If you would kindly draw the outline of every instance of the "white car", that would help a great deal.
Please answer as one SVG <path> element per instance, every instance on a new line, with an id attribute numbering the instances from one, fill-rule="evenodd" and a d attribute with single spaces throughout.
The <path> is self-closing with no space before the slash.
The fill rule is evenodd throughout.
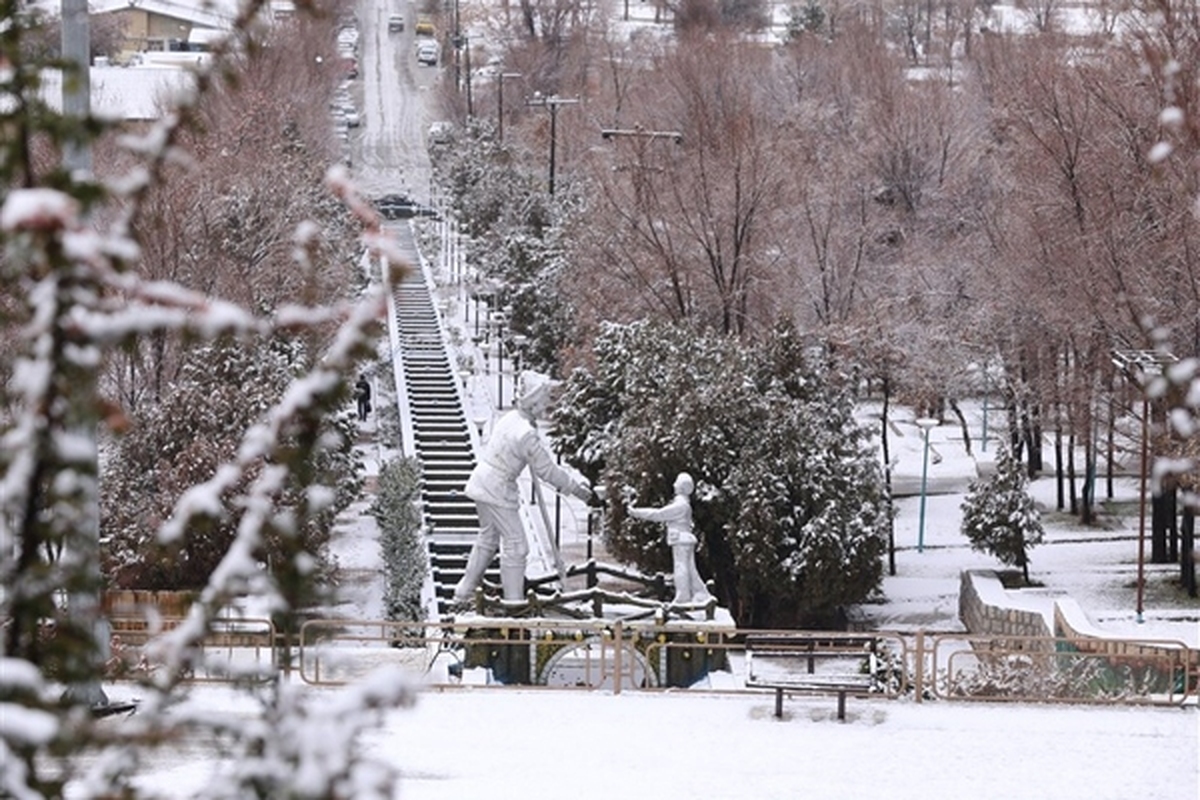
<path id="1" fill-rule="evenodd" d="M 439 48 L 436 42 L 428 41 L 423 41 L 418 45 L 416 57 L 418 64 L 436 66 L 439 59 Z"/>
<path id="2" fill-rule="evenodd" d="M 445 121 L 437 121 L 432 123 L 428 131 L 428 138 L 431 144 L 447 144 L 451 141 L 453 129 L 452 123 Z"/>

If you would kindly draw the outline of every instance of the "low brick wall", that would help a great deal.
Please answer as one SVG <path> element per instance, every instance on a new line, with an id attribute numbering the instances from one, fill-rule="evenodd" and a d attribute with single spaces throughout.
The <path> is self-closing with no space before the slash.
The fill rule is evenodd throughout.
<path id="1" fill-rule="evenodd" d="M 961 573 L 959 601 L 959 616 L 967 630 L 973 634 L 1021 637 L 1053 637 L 1053 600 L 1046 598 L 1015 598 L 1004 587 L 997 574 L 989 570 L 966 570 Z"/>
<path id="2" fill-rule="evenodd" d="M 1147 643 L 1127 638 L 1116 638 L 1094 627 L 1076 601 L 1064 599 L 1055 603 L 1054 626 L 1054 635 L 1069 641 L 1070 646 L 1079 652 L 1109 656 L 1126 662 L 1135 661 L 1140 657 L 1175 660 L 1184 648 L 1163 644 Z M 1200 674 L 1200 651 L 1189 650 L 1186 656 L 1188 660 L 1189 685 L 1195 687 Z"/>
<path id="3" fill-rule="evenodd" d="M 1141 655 L 1157 660 L 1179 661 L 1182 648 L 1159 644 L 1144 643 L 1113 635 L 1094 627 L 1077 602 L 1070 598 L 1027 595 L 1006 590 L 996 573 L 989 570 L 966 570 L 961 575 L 958 616 L 972 635 L 999 637 L 1038 637 L 1064 639 L 1069 647 L 1083 653 L 1100 654 L 1126 663 Z M 1187 651 L 1189 684 L 1194 689 L 1200 669 L 1200 651 Z M 1053 649 L 1054 642 L 1027 643 L 1042 648 Z M 1020 639 L 1012 639 L 1005 646 L 1021 649 Z"/>

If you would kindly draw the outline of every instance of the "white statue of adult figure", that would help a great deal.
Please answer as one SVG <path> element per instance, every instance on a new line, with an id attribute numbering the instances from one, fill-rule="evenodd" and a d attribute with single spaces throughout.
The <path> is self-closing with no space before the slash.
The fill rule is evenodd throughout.
<path id="1" fill-rule="evenodd" d="M 690 497 L 694 490 L 694 482 L 690 474 L 681 471 L 674 483 L 674 497 L 668 504 L 660 508 L 644 507 L 631 507 L 628 512 L 635 518 L 649 521 L 665 523 L 667 543 L 671 547 L 673 560 L 673 577 L 675 589 L 674 604 L 706 603 L 712 598 L 698 572 L 695 561 L 695 550 L 698 540 L 694 533 Z"/>
<path id="2" fill-rule="evenodd" d="M 536 373 L 526 372 L 522 374 L 520 395 L 513 409 L 501 416 L 494 426 L 487 444 L 467 482 L 465 492 L 475 502 L 480 525 L 479 534 L 471 549 L 465 574 L 455 587 L 455 602 L 466 602 L 480 583 L 486 569 L 499 549 L 501 582 L 505 601 L 524 599 L 524 581 L 529 547 L 520 513 L 519 474 L 527 467 L 539 478 L 563 493 L 570 494 L 587 501 L 592 491 L 586 479 L 577 477 L 555 464 L 537 429 L 537 419 L 545 414 L 550 405 L 555 382 Z"/>

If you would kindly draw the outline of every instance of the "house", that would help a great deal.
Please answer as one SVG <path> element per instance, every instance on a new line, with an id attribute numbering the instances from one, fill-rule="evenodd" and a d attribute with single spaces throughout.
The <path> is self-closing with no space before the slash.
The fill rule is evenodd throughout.
<path id="1" fill-rule="evenodd" d="M 206 2 L 199 0 L 92 0 L 90 7 L 93 16 L 115 15 L 120 21 L 119 27 L 124 33 L 119 61 L 134 53 L 160 51 L 169 52 L 184 52 L 207 49 L 207 43 L 213 35 L 229 30 L 237 10 L 236 3 L 229 0 Z"/>

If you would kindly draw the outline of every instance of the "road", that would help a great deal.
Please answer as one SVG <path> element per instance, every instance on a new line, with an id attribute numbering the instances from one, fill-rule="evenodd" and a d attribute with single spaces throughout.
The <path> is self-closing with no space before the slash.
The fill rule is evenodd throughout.
<path id="1" fill-rule="evenodd" d="M 425 142 L 426 132 L 431 121 L 427 115 L 428 102 L 439 68 L 417 65 L 415 55 L 416 4 L 406 0 L 359 0 L 359 77 L 363 123 L 352 143 L 353 175 L 361 190 L 370 197 L 392 192 L 407 194 L 417 201 L 427 203 L 431 193 L 431 169 Z M 403 14 L 406 23 L 404 31 L 388 33 L 387 18 L 394 13 Z"/>

